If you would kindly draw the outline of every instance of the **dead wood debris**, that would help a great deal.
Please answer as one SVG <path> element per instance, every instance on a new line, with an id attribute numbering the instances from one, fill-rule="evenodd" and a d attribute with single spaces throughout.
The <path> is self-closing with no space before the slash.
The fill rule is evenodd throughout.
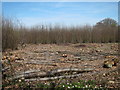
<path id="1" fill-rule="evenodd" d="M 82 73 L 87 72 L 91 72 L 95 69 L 89 68 L 82 69 L 76 68 L 65 68 L 61 69 L 58 69 L 46 72 L 40 72 L 40 70 L 34 70 L 23 72 L 19 75 L 15 75 L 14 77 L 8 79 L 10 80 L 23 78 L 27 79 L 30 78 L 43 77 L 41 78 L 46 77 L 48 77 L 48 80 L 52 78 L 56 78 L 54 79 L 59 78 L 60 78 L 64 77 L 62 78 L 66 77 L 66 78 L 71 76 L 76 77 L 74 76 L 79 76 L 81 74 Z M 60 72 L 79 72 L 80 74 L 78 74 L 74 75 L 70 75 L 66 76 L 67 75 L 61 76 L 57 76 L 54 74 L 58 73 L 62 73 Z M 50 77 L 53 76 L 55 77 Z"/>

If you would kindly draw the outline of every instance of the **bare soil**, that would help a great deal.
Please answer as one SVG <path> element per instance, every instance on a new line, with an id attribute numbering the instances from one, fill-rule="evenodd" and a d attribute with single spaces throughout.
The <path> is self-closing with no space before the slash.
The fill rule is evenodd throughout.
<path id="1" fill-rule="evenodd" d="M 6 59 L 1 61 L 3 62 L 4 68 L 8 67 L 7 74 L 12 73 L 13 77 L 21 74 L 27 72 L 25 73 L 37 72 L 37 74 L 48 72 L 54 70 L 68 68 L 89 69 L 93 69 L 93 71 L 91 72 L 82 72 L 78 73 L 82 75 L 74 77 L 73 77 L 66 79 L 72 82 L 82 80 L 94 80 L 96 81 L 98 85 L 109 88 L 119 88 L 119 83 L 120 85 L 119 79 L 120 81 L 119 66 L 120 65 L 118 62 L 118 65 L 111 68 L 104 68 L 103 65 L 104 61 L 108 60 L 114 58 L 112 57 L 118 58 L 118 44 L 116 43 L 80 43 L 78 44 L 59 44 L 61 45 L 53 44 L 36 44 L 38 45 L 32 44 L 27 44 L 26 47 L 22 48 L 18 47 L 20 48 L 17 50 L 10 51 L 13 55 L 10 56 L 17 55 L 15 56 L 19 58 L 17 59 L 13 59 L 13 62 L 11 59 L 11 65 L 8 65 L 8 60 Z M 33 77 L 35 78 L 30 77 L 32 78 L 24 78 L 29 81 L 30 80 L 35 79 L 37 80 L 33 82 L 39 81 L 39 77 Z M 46 82 L 48 81 L 42 80 L 39 82 Z M 59 74 L 59 76 L 61 75 L 65 75 L 65 71 L 63 74 Z M 4 51 L 3 56 L 7 55 L 6 54 Z M 56 80 L 52 80 L 55 81 L 56 83 Z M 60 81 L 63 82 L 65 81 Z"/>

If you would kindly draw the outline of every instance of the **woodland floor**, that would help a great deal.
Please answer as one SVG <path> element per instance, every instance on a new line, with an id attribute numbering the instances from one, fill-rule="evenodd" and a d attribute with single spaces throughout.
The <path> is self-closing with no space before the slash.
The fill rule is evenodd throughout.
<path id="1" fill-rule="evenodd" d="M 50 78 L 48 77 L 63 76 L 68 75 L 72 75 L 81 74 L 78 76 L 67 78 L 68 81 L 72 82 L 82 80 L 95 80 L 97 83 L 97 85 L 101 85 L 102 87 L 113 88 L 120 88 L 119 83 L 120 85 L 120 79 L 119 68 L 120 64 L 111 68 L 103 68 L 103 65 L 104 61 L 111 59 L 111 57 L 118 57 L 118 44 L 116 43 L 81 43 L 77 44 L 58 44 L 60 45 L 54 44 L 36 44 L 38 45 L 32 44 L 27 44 L 26 47 L 19 47 L 19 49 L 17 50 L 9 51 L 13 54 L 11 56 L 17 55 L 15 56 L 18 57 L 18 58 L 8 63 L 8 60 L 2 60 L 4 72 L 6 76 L 7 77 L 3 77 L 3 85 L 8 81 L 6 80 L 12 77 L 9 75 L 13 75 L 12 78 L 12 79 L 20 77 L 18 76 L 21 75 L 32 75 L 29 77 L 23 79 L 27 82 L 31 82 L 32 84 L 38 82 L 44 82 L 48 83 L 49 81 L 58 82 L 54 79 L 48 80 L 46 80 Z M 41 74 L 45 74 L 53 70 L 61 69 L 65 69 L 66 68 L 75 68 L 83 70 L 86 69 L 92 69 L 92 71 L 88 72 L 79 72 L 75 71 L 71 73 L 72 72 L 62 72 L 55 74 L 52 76 L 40 76 Z M 64 82 L 67 80 L 65 79 L 59 80 L 57 79 L 60 82 Z M 9 86 L 4 86 L 7 88 L 11 87 L 11 85 L 7 85 Z M 3 53 L 3 57 L 4 56 L 7 54 Z M 47 78 L 47 79 L 43 79 L 43 78 Z"/>

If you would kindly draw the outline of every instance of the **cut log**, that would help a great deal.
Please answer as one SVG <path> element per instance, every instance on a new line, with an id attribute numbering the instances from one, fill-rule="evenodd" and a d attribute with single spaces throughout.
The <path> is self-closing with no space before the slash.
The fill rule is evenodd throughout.
<path id="1" fill-rule="evenodd" d="M 54 60 L 47 61 L 43 60 L 45 61 L 39 61 L 41 60 L 37 61 L 33 60 L 35 61 L 26 61 L 23 63 L 30 64 L 40 64 L 53 65 L 56 63 L 80 63 L 82 61 L 80 60 L 68 61 L 64 61 L 56 60 L 52 61 Z"/>
<path id="2" fill-rule="evenodd" d="M 56 73 L 69 72 L 77 72 L 81 73 L 86 72 L 90 72 L 94 70 L 90 68 L 83 69 L 73 68 L 66 68 L 62 69 L 57 69 L 52 71 L 46 72 L 42 72 L 38 71 L 40 73 L 34 73 L 37 72 L 37 71 L 30 71 L 22 72 L 25 74 L 17 75 L 15 76 L 9 79 L 9 80 L 16 79 L 25 78 L 26 79 L 31 78 L 35 78 L 39 77 L 43 79 L 44 81 L 43 77 L 47 78 L 48 76 L 48 80 L 52 78 L 62 78 L 63 76 L 63 78 L 67 76 L 66 75 L 62 76 L 55 76 Z M 75 76 L 79 76 L 77 74 L 76 75 L 72 75 Z M 72 76 L 71 75 L 70 76 L 68 75 L 67 77 L 68 77 Z M 56 77 L 53 77 L 54 76 Z"/>
<path id="3" fill-rule="evenodd" d="M 25 81 L 46 81 L 58 79 L 65 78 L 72 78 L 82 76 L 82 74 L 77 74 L 75 75 L 71 75 L 61 76 L 49 77 L 39 78 L 25 79 Z M 114 69 L 116 70 L 109 71 L 105 72 L 107 71 L 103 72 L 99 73 L 101 72 L 98 73 L 98 72 L 91 73 L 93 74 L 90 75 L 99 74 L 97 75 L 105 73 L 110 73 L 114 71 L 118 71 L 118 69 Z M 87 74 L 85 75 L 89 75 L 91 74 Z M 88 68 L 88 70 L 89 70 L 89 69 Z"/>
<path id="4" fill-rule="evenodd" d="M 66 75 L 60 76 L 50 77 L 38 78 L 26 79 L 24 80 L 27 81 L 46 81 L 58 79 L 65 78 L 69 78 L 78 77 L 82 75 L 83 74 L 77 74 L 75 75 Z"/>
<path id="5" fill-rule="evenodd" d="M 65 68 L 61 69 L 58 69 L 48 72 L 50 75 L 53 75 L 57 73 L 68 72 L 79 72 L 80 73 L 93 71 L 95 69 L 89 68 L 84 69 L 74 68 Z"/>
<path id="6" fill-rule="evenodd" d="M 17 73 L 15 74 L 19 75 L 24 74 L 29 74 L 33 73 L 42 72 L 41 70 L 28 70 L 28 71 Z"/>
<path id="7" fill-rule="evenodd" d="M 26 74 L 16 75 L 13 77 L 9 78 L 9 80 L 13 80 L 23 78 L 27 78 L 25 79 L 29 78 L 33 78 L 42 77 L 48 76 L 46 72 L 43 72 L 39 73 L 32 73 Z"/>
<path id="8" fill-rule="evenodd" d="M 19 75 L 14 77 L 14 79 L 22 78 L 22 77 L 26 78 L 30 78 L 43 77 L 48 76 L 47 73 L 43 72 L 38 74 L 34 73 L 30 74 L 25 74 Z"/>
<path id="9" fill-rule="evenodd" d="M 52 65 L 54 66 L 55 64 L 54 63 L 44 62 L 23 62 L 26 64 L 39 64 L 37 65 L 41 64 Z"/>

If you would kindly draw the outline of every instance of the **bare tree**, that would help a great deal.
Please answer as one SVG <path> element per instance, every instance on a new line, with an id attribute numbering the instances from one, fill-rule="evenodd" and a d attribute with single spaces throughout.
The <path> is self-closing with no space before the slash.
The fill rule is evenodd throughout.
<path id="1" fill-rule="evenodd" d="M 104 19 L 97 23 L 93 26 L 87 25 L 81 26 L 83 27 L 77 26 L 76 27 L 74 26 L 69 27 L 65 26 L 61 26 L 58 24 L 54 26 L 50 25 L 41 25 L 35 26 L 31 28 L 28 28 L 22 25 L 18 27 L 16 23 L 15 25 L 12 20 L 13 19 L 7 19 L 3 18 L 2 25 L 2 30 L 3 34 L 2 39 L 3 50 L 7 49 L 9 48 L 14 49 L 18 46 L 16 45 L 21 42 L 26 43 L 31 43 L 35 44 L 39 43 L 48 44 L 46 43 L 52 44 L 52 43 L 56 44 L 67 43 L 99 43 L 118 42 L 118 26 L 116 21 L 112 19 L 108 18 Z"/>

